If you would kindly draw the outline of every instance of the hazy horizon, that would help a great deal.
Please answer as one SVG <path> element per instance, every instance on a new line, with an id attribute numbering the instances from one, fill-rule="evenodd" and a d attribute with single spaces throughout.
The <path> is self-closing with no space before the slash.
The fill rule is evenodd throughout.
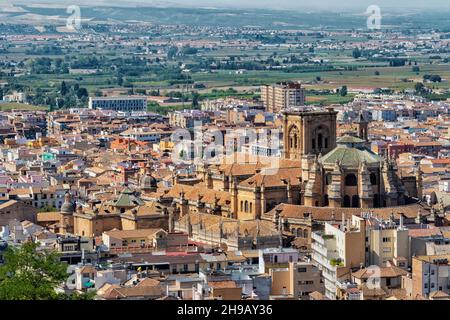
<path id="1" fill-rule="evenodd" d="M 334 0 L 318 0 L 313 3 L 309 0 L 279 0 L 275 2 L 272 0 L 246 0 L 245 2 L 241 0 L 98 0 L 94 2 L 86 0 L 21 0 L 10 0 L 3 3 L 20 4 L 50 4 L 54 5 L 73 4 L 77 4 L 87 6 L 132 6 L 185 7 L 238 8 L 242 8 L 290 10 L 322 10 L 339 12 L 344 11 L 362 12 L 370 5 L 378 5 L 383 10 L 407 11 L 424 9 L 428 11 L 435 10 L 450 9 L 450 1 L 446 0 L 429 0 L 425 2 L 420 0 L 399 0 L 394 3 L 390 0 L 346 0 L 343 2 L 337 2 Z"/>

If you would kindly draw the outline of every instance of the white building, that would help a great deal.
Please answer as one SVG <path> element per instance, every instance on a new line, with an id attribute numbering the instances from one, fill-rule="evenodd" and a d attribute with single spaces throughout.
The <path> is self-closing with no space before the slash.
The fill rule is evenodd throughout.
<path id="1" fill-rule="evenodd" d="M 89 97 L 89 109 L 94 109 L 109 110 L 126 112 L 145 111 L 147 110 L 147 96 L 120 96 L 118 97 Z"/>

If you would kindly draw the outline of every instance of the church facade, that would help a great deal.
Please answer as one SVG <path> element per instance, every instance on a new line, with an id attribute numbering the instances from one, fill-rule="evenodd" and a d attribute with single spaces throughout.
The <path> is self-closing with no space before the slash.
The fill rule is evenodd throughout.
<path id="1" fill-rule="evenodd" d="M 355 130 L 337 138 L 337 112 L 332 108 L 316 110 L 287 110 L 283 112 L 283 154 L 277 173 L 265 172 L 265 165 L 271 161 L 242 164 L 238 163 L 208 166 L 203 167 L 198 173 L 207 188 L 219 191 L 225 191 L 230 194 L 229 217 L 241 220 L 259 219 L 262 215 L 281 203 L 314 207 L 349 208 L 378 208 L 399 206 L 413 202 L 413 198 L 421 198 L 421 176 L 419 171 L 415 177 L 399 177 L 395 162 L 380 157 L 369 148 L 368 133 L 368 122 L 361 116 L 354 124 Z"/>

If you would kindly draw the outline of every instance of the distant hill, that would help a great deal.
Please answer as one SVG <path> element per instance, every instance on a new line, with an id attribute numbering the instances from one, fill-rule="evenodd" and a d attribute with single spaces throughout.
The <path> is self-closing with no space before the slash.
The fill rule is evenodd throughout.
<path id="1" fill-rule="evenodd" d="M 144 6 L 141 2 L 138 9 L 132 6 L 135 1 L 124 3 L 128 6 L 116 6 L 106 5 L 106 1 L 96 1 L 95 6 L 81 6 L 82 19 L 97 23 L 108 22 L 146 22 L 160 24 L 180 24 L 202 26 L 257 26 L 265 28 L 307 28 L 316 27 L 334 29 L 365 29 L 367 17 L 364 12 L 354 13 L 321 12 L 313 11 L 290 11 L 259 9 L 195 8 L 180 8 L 177 2 L 155 1 L 150 2 L 155 6 Z M 63 20 L 69 16 L 63 1 L 58 1 L 58 5 L 52 4 L 16 4 L 15 10 L 2 12 L 6 19 L 1 20 L 12 23 L 22 23 L 36 25 L 60 25 Z M 419 11 L 415 13 L 383 13 L 382 24 L 394 28 L 400 28 L 409 29 L 415 26 L 420 26 L 424 28 L 438 28 L 450 30 L 448 17 L 450 13 L 443 10 L 442 12 Z M 74 1 L 64 1 L 69 5 Z M 84 0 L 76 2 L 82 4 Z"/>

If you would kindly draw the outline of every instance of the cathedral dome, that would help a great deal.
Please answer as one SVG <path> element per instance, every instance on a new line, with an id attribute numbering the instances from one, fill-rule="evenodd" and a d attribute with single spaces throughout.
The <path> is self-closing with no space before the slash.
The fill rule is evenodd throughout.
<path id="1" fill-rule="evenodd" d="M 332 165 L 334 166 L 336 162 L 339 162 L 342 167 L 351 167 L 357 168 L 364 162 L 369 166 L 379 166 L 382 162 L 382 158 L 365 146 L 365 141 L 357 137 L 346 135 L 337 141 L 337 147 L 325 155 L 319 158 L 319 162 L 323 165 Z"/>
<path id="2" fill-rule="evenodd" d="M 148 189 L 156 189 L 157 187 L 157 181 L 154 177 L 150 175 L 145 175 L 141 180 L 140 185 L 141 189 L 145 190 Z"/>
<path id="3" fill-rule="evenodd" d="M 61 207 L 61 213 L 70 214 L 72 214 L 74 211 L 74 206 L 71 200 L 71 197 L 69 193 L 67 192 L 65 195 L 65 200 L 62 206 Z"/>

